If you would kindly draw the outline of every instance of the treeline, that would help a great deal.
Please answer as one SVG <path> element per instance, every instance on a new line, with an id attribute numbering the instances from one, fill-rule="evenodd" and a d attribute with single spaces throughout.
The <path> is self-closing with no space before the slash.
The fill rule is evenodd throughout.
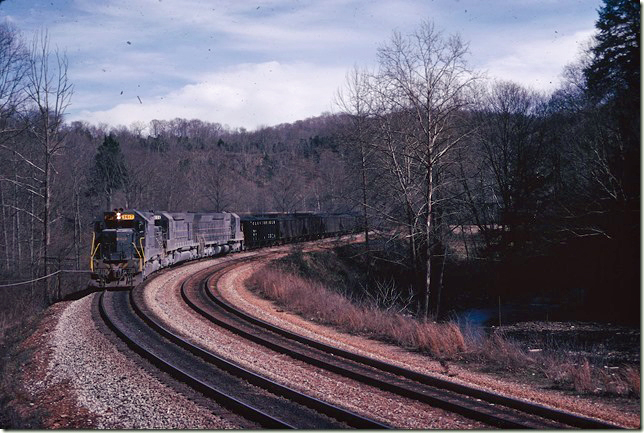
<path id="1" fill-rule="evenodd" d="M 379 49 L 375 71 L 353 69 L 337 99 L 340 113 L 252 131 L 228 128 L 213 122 L 179 119 L 113 128 L 63 120 L 73 92 L 64 55 L 51 51 L 46 34 L 37 37 L 31 47 L 25 47 L 15 29 L 5 24 L 0 29 L 0 285 L 35 279 L 61 269 L 86 270 L 93 219 L 103 211 L 116 207 L 179 211 L 221 211 L 244 212 L 285 211 L 358 212 L 366 228 L 381 235 L 378 244 L 368 238 L 366 254 L 375 258 L 383 250 L 413 287 L 420 316 L 438 315 L 447 298 L 484 286 L 488 297 L 578 296 L 579 309 L 601 307 L 639 317 L 640 96 L 639 79 L 639 3 L 626 0 L 607 0 L 599 15 L 597 40 L 586 56 L 566 69 L 564 86 L 547 96 L 512 83 L 483 80 L 466 63 L 467 47 L 457 36 L 447 36 L 426 22 L 410 35 L 397 33 Z M 12 293 L 41 296 L 43 305 L 61 297 L 60 288 L 51 278 L 26 286 L 11 287 Z"/>
<path id="2" fill-rule="evenodd" d="M 410 34 L 395 33 L 378 51 L 378 66 L 371 71 L 354 68 L 337 100 L 352 123 L 344 138 L 352 145 L 354 171 L 358 173 L 363 217 L 366 228 L 389 223 L 392 245 L 398 245 L 398 263 L 412 274 L 421 317 L 440 315 L 445 277 L 449 277 L 449 294 L 486 286 L 488 298 L 561 303 L 577 311 L 590 313 L 585 317 L 639 320 L 640 208 L 640 4 L 624 0 L 606 0 L 598 19 L 596 40 L 581 59 L 565 69 L 563 86 L 549 96 L 509 82 L 483 80 L 466 62 L 467 47 L 458 36 L 448 36 L 427 22 Z M 459 238 L 469 260 L 480 260 L 476 266 L 456 267 L 454 240 Z M 483 266 L 474 274 L 482 279 L 466 281 L 456 272 L 447 275 L 446 269 L 468 271 Z"/>
<path id="3" fill-rule="evenodd" d="M 148 127 L 155 135 L 144 133 L 136 128 L 102 128 L 79 122 L 62 125 L 59 132 L 64 141 L 51 163 L 53 173 L 50 182 L 50 240 L 47 256 L 51 258 L 50 267 L 62 261 L 64 268 L 85 269 L 92 232 L 92 222 L 103 211 L 117 207 L 176 211 L 283 212 L 305 211 L 334 212 L 350 212 L 355 205 L 348 200 L 352 187 L 347 181 L 337 131 L 340 125 L 332 116 L 324 116 L 252 132 L 224 129 L 218 124 L 193 120 L 153 121 Z M 36 150 L 28 130 L 23 130 L 2 146 L 2 153 L 7 156 L 1 167 L 4 182 L 0 184 L 0 199 L 3 205 L 0 262 L 4 281 L 27 279 L 45 274 L 44 243 L 42 220 L 45 205 L 42 195 L 42 182 L 27 184 L 24 173 L 37 172 L 32 159 L 10 156 L 18 153 L 23 156 L 35 154 Z"/>
<path id="4" fill-rule="evenodd" d="M 64 54 L 51 50 L 46 32 L 38 35 L 31 46 L 25 46 L 16 29 L 4 23 L 0 29 L 0 287 L 8 298 L 21 299 L 28 294 L 24 302 L 44 305 L 62 298 L 60 274 L 43 279 L 59 270 L 87 270 L 93 220 L 104 211 L 116 207 L 175 211 L 286 212 L 302 211 L 347 212 L 355 205 L 350 199 L 351 187 L 347 180 L 338 130 L 342 125 L 335 116 L 327 115 L 254 131 L 228 128 L 216 123 L 192 119 L 155 120 L 147 124 L 135 123 L 128 127 L 93 126 L 83 122 L 64 123 L 64 116 L 73 94 L 73 87 L 67 77 L 67 62 Z M 88 275 L 64 274 L 66 282 L 74 275 L 78 277 L 68 290 L 81 289 Z M 26 286 L 12 284 L 38 280 Z"/>

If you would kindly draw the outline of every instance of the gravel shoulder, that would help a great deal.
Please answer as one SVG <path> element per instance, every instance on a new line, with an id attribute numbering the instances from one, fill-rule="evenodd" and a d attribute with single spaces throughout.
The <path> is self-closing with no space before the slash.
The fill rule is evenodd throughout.
<path id="1" fill-rule="evenodd" d="M 143 368 L 131 354 L 122 352 L 122 348 L 94 324 L 93 316 L 97 293 L 75 301 L 56 304 L 34 334 L 23 343 L 23 349 L 35 348 L 34 355 L 22 374 L 23 393 L 30 398 L 19 404 L 26 417 L 30 411 L 38 411 L 42 428 L 49 428 L 182 429 L 193 429 L 197 428 L 218 429 L 249 427 L 235 423 L 235 417 L 216 407 L 209 407 L 190 399 L 167 384 L 170 379 L 165 380 Z"/>
<path id="2" fill-rule="evenodd" d="M 398 347 L 360 337 L 339 332 L 335 329 L 317 324 L 284 310 L 267 300 L 258 297 L 246 288 L 245 281 L 262 266 L 270 266 L 270 261 L 242 266 L 227 274 L 220 280 L 219 290 L 228 301 L 246 312 L 266 321 L 317 340 L 427 374 L 446 378 L 445 369 L 440 363 L 420 354 L 407 351 Z M 630 428 L 640 428 L 640 412 L 636 410 L 625 410 L 622 404 L 598 399 L 576 396 L 548 389 L 537 388 L 509 379 L 500 379 L 491 375 L 469 370 L 455 364 L 449 364 L 449 379 L 458 382 L 503 393 L 507 395 L 541 403 L 550 406 L 601 419 Z"/>
<path id="3" fill-rule="evenodd" d="M 156 278 L 147 285 L 144 292 L 145 303 L 157 317 L 174 331 L 209 351 L 285 385 L 331 403 L 338 405 L 360 414 L 402 429 L 460 429 L 485 428 L 483 424 L 410 400 L 399 397 L 311 366 L 274 352 L 254 343 L 245 340 L 227 331 L 217 328 L 187 307 L 180 297 L 179 288 L 182 277 L 206 268 L 211 264 L 205 263 L 195 263 L 182 268 L 180 272 L 165 273 Z"/>

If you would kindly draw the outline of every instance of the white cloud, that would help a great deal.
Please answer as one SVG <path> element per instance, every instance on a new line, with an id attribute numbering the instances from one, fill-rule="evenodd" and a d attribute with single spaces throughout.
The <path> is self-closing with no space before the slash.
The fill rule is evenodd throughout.
<path id="1" fill-rule="evenodd" d="M 573 62 L 577 59 L 581 49 L 594 32 L 589 30 L 577 32 L 571 35 L 545 40 L 536 40 L 515 45 L 510 54 L 492 60 L 483 66 L 489 77 L 516 82 L 538 90 L 552 90 L 560 84 L 560 77 L 565 65 Z"/>
<path id="2" fill-rule="evenodd" d="M 553 88 L 564 65 L 575 60 L 577 51 L 573 39 L 554 36 L 577 34 L 583 29 L 592 29 L 599 0 L 570 1 L 542 0 L 492 0 L 488 2 L 477 0 L 333 0 L 310 2 L 287 0 L 262 0 L 252 3 L 235 0 L 118 0 L 20 1 L 2 2 L 2 11 L 25 32 L 48 27 L 52 43 L 67 52 L 75 93 L 69 113 L 69 119 L 127 125 L 136 120 L 147 121 L 156 118 L 193 117 L 250 128 L 259 125 L 293 121 L 331 109 L 330 101 L 352 65 L 375 67 L 377 47 L 389 40 L 393 29 L 406 33 L 414 30 L 422 20 L 431 20 L 446 33 L 459 32 L 471 45 L 471 65 L 478 69 L 486 69 L 491 77 L 511 80 L 545 90 Z M 275 66 L 274 72 L 268 72 L 269 65 Z"/>
<path id="3" fill-rule="evenodd" d="M 129 103 L 120 104 L 108 110 L 100 111 L 80 111 L 69 120 L 83 120 L 97 124 L 102 122 L 112 125 L 129 125 L 134 120 L 148 122 L 154 119 L 193 118 L 252 129 L 262 125 L 272 125 L 294 121 L 332 110 L 332 98 L 337 88 L 344 84 L 345 68 L 327 68 L 305 63 L 283 64 L 274 61 L 260 64 L 244 64 L 216 73 L 207 75 L 197 82 L 184 86 L 178 90 L 150 100 L 142 97 L 142 104 L 136 99 Z"/>

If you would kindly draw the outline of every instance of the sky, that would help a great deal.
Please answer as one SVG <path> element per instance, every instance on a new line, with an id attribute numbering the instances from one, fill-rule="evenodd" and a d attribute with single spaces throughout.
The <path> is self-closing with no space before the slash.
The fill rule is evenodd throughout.
<path id="1" fill-rule="evenodd" d="M 67 112 L 67 121 L 78 120 L 115 127 L 147 124 L 154 119 L 187 118 L 219 123 L 233 129 L 242 127 L 250 130 L 299 120 L 338 110 L 333 101 L 337 91 L 346 83 L 346 75 L 353 67 L 376 68 L 378 48 L 389 41 L 394 31 L 407 34 L 418 28 L 422 21 L 429 21 L 446 35 L 459 34 L 469 45 L 468 63 L 491 79 L 510 80 L 539 91 L 549 92 L 558 87 L 564 66 L 575 61 L 593 34 L 600 0 L 275 0 L 5 0 L 0 5 L 0 18 L 16 27 L 28 45 L 38 32 L 47 31 L 51 46 L 68 56 L 68 73 L 74 88 L 72 103 Z"/>

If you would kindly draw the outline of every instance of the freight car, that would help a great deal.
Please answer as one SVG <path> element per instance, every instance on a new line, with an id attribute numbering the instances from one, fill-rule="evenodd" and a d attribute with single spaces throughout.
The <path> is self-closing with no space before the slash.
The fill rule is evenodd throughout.
<path id="1" fill-rule="evenodd" d="M 129 287 L 138 283 L 151 273 L 159 269 L 188 260 L 218 255 L 243 249 L 243 234 L 240 228 L 240 217 L 233 213 L 174 213 L 118 209 L 111 212 L 105 212 L 102 217 L 95 222 L 92 242 L 90 262 L 91 278 L 90 285 L 98 287 Z"/>
<path id="2" fill-rule="evenodd" d="M 356 232 L 358 228 L 358 220 L 355 215 L 347 214 L 290 213 L 263 213 L 265 214 L 241 215 L 241 227 L 244 234 L 246 248 L 253 248 L 271 245 L 317 239 L 330 236 L 336 236 Z"/>

